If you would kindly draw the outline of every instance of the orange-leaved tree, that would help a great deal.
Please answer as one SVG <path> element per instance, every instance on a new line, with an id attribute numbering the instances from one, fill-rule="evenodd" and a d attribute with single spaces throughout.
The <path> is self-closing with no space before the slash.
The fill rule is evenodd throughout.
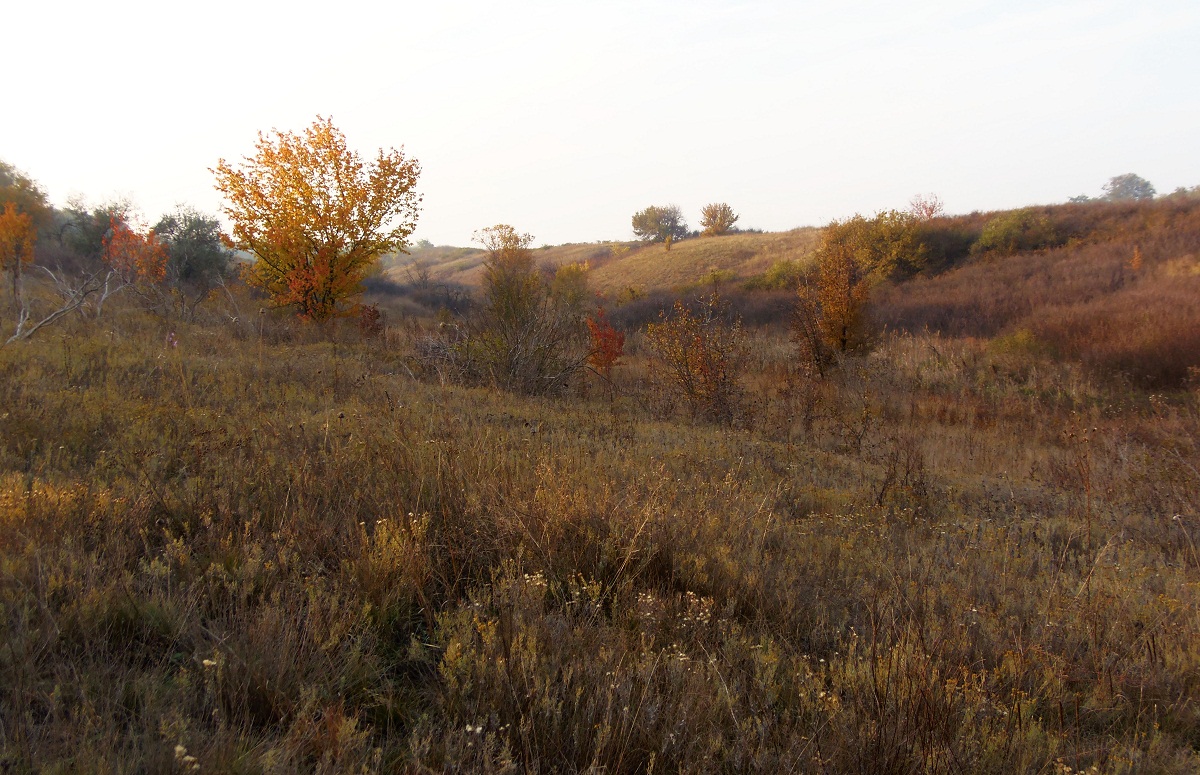
<path id="1" fill-rule="evenodd" d="M 28 214 L 19 211 L 16 202 L 5 202 L 0 213 L 0 267 L 11 273 L 14 308 L 20 310 L 23 304 L 22 295 L 22 265 L 32 262 L 36 235 L 32 217 Z"/>
<path id="2" fill-rule="evenodd" d="M 727 308 L 715 292 L 704 300 L 699 314 L 694 314 L 680 299 L 675 302 L 673 316 L 660 311 L 660 322 L 648 325 L 646 332 L 646 345 L 657 364 L 651 372 L 651 378 L 670 400 L 684 399 L 694 417 L 717 421 L 733 422 L 739 410 L 742 392 L 738 377 L 745 354 L 745 338 L 739 320 L 728 324 L 724 319 Z"/>
<path id="3" fill-rule="evenodd" d="M 109 228 L 103 237 L 101 258 L 108 269 L 96 303 L 95 311 L 97 318 L 101 315 L 104 303 L 109 297 L 128 287 L 147 291 L 165 278 L 168 255 L 166 247 L 158 238 L 153 229 L 144 233 L 135 229 L 124 218 L 110 217 Z"/>
<path id="4" fill-rule="evenodd" d="M 615 328 L 608 319 L 603 307 L 599 307 L 594 318 L 587 317 L 586 321 L 591 341 L 591 349 L 587 363 L 606 380 L 611 380 L 612 369 L 621 363 L 620 359 L 624 355 L 625 333 Z"/>
<path id="5" fill-rule="evenodd" d="M 276 306 L 293 308 L 302 318 L 319 321 L 355 310 L 344 302 L 361 291 L 361 283 L 382 254 L 405 250 L 407 237 L 414 231 L 421 198 L 414 189 L 421 170 L 418 161 L 406 158 L 401 150 L 379 151 L 373 163 L 365 164 L 358 153 L 349 149 L 344 136 L 328 118 L 319 118 L 301 134 L 275 131 L 270 136 L 260 133 L 255 155 L 236 168 L 221 159 L 214 171 L 217 189 L 227 197 L 224 212 L 233 224 L 232 246 L 253 254 L 255 261 L 246 271 L 247 282 L 266 291 Z"/>

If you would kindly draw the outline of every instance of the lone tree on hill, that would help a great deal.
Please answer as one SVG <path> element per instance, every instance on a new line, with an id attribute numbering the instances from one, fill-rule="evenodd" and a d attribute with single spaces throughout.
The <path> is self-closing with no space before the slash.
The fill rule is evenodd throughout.
<path id="1" fill-rule="evenodd" d="M 1129 173 L 1112 177 L 1103 188 L 1105 194 L 1105 198 L 1111 201 L 1127 201 L 1132 200 L 1136 201 L 1153 199 L 1157 193 L 1149 181 L 1133 173 Z"/>
<path id="2" fill-rule="evenodd" d="M 259 135 L 255 155 L 236 168 L 221 159 L 215 169 L 216 187 L 228 199 L 224 211 L 233 224 L 233 246 L 252 253 L 256 260 L 246 273 L 247 282 L 266 291 L 277 306 L 294 308 L 301 317 L 319 322 L 355 311 L 342 303 L 361 291 L 361 282 L 383 253 L 405 251 L 407 237 L 414 231 L 421 197 L 413 191 L 421 170 L 418 162 L 397 150 L 379 151 L 374 163 L 365 166 L 358 153 L 348 149 L 344 135 L 326 118 L 319 117 L 303 134 L 274 132 L 272 136 Z"/>
<path id="3" fill-rule="evenodd" d="M 666 206 L 651 206 L 634 214 L 632 221 L 632 227 L 635 234 L 640 240 L 647 242 L 664 242 L 668 243 L 687 237 L 688 228 L 680 209 L 676 204 Z"/>
<path id="4" fill-rule="evenodd" d="M 712 203 L 704 206 L 701 211 L 701 221 L 702 233 L 706 236 L 717 236 L 725 234 L 732 230 L 739 217 L 727 203 Z"/>

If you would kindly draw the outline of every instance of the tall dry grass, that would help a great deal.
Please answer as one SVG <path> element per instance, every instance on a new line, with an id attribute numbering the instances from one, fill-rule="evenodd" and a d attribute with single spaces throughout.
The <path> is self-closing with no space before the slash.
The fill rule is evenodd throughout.
<path id="1" fill-rule="evenodd" d="M 351 329 L 318 331 L 266 316 L 176 326 L 173 348 L 165 325 L 132 310 L 111 312 L 102 329 L 82 319 L 25 347 L 0 349 L 0 759 L 10 771 L 176 772 L 553 771 L 1103 772 L 1195 772 L 1200 623 L 1197 597 L 1200 411 L 1194 392 L 1152 397 L 1015 345 L 936 335 L 886 337 L 870 356 L 844 359 L 825 381 L 805 376 L 785 335 L 751 336 L 740 376 L 744 402 L 733 428 L 697 423 L 653 395 L 647 356 L 634 335 L 611 390 L 580 382 L 569 398 L 528 398 L 413 379 L 408 366 L 415 334 L 403 328 L 363 343 Z"/>

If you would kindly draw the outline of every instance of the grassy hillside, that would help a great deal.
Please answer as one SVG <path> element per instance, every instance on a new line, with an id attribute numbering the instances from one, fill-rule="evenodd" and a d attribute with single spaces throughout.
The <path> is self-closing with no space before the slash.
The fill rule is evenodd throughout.
<path id="1" fill-rule="evenodd" d="M 668 253 L 661 244 L 647 245 L 640 243 L 586 243 L 544 247 L 534 251 L 538 263 L 548 267 L 587 262 L 592 269 L 591 284 L 599 292 L 614 296 L 630 286 L 644 292 L 700 285 L 715 271 L 728 280 L 741 281 L 762 274 L 773 264 L 782 260 L 804 261 L 816 246 L 819 229 L 807 228 L 781 233 L 728 235 L 720 237 L 690 239 L 675 243 Z M 418 267 L 425 267 L 431 282 L 476 287 L 480 281 L 485 252 L 472 248 L 434 247 L 413 250 L 412 255 L 394 258 L 387 270 L 388 276 L 398 282 L 409 282 Z"/>
<path id="2" fill-rule="evenodd" d="M 1040 208 L 1053 237 L 1045 247 L 1013 253 L 951 256 L 953 268 L 880 289 L 874 300 L 878 325 L 913 332 L 928 330 L 952 337 L 1005 338 L 1015 346 L 1088 364 L 1101 374 L 1120 375 L 1146 386 L 1162 388 L 1183 385 L 1200 363 L 1200 199 L 1180 199 L 1141 203 L 1097 203 Z M 978 237 L 987 221 L 1003 214 L 981 214 L 943 220 L 933 228 L 963 245 Z"/>

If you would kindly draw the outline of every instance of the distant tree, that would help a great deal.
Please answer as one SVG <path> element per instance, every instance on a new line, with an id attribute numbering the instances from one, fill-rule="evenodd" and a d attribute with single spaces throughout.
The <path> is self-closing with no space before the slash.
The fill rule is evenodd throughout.
<path id="1" fill-rule="evenodd" d="M 909 212 L 892 210 L 879 213 L 870 219 L 858 214 L 847 220 L 835 221 L 825 228 L 818 254 L 842 252 L 852 256 L 864 276 L 875 282 L 886 279 L 896 279 L 916 273 L 926 264 L 927 250 L 921 239 L 920 224 L 916 216 Z"/>
<path id="2" fill-rule="evenodd" d="M 1103 188 L 1105 194 L 1105 198 L 1111 201 L 1144 200 L 1149 200 L 1154 198 L 1156 192 L 1152 184 L 1148 181 L 1133 173 L 1114 176 Z"/>
<path id="3" fill-rule="evenodd" d="M 1068 200 L 1070 203 L 1079 204 L 1083 204 L 1088 203 L 1094 201 L 1092 198 L 1085 194 L 1081 194 L 1072 197 Z"/>
<path id="4" fill-rule="evenodd" d="M 870 290 L 876 279 L 858 253 L 853 240 L 838 232 L 843 225 L 835 223 L 828 228 L 816 255 L 815 272 L 800 283 L 794 322 L 794 329 L 805 363 L 821 374 L 834 353 L 852 352 L 867 342 L 864 313 Z"/>
<path id="5" fill-rule="evenodd" d="M 908 212 L 919 221 L 929 221 L 944 214 L 943 204 L 937 194 L 917 194 L 910 201 Z"/>
<path id="6" fill-rule="evenodd" d="M 725 234 L 732 230 L 739 217 L 733 210 L 731 206 L 725 203 L 712 203 L 704 206 L 701 211 L 701 218 L 702 234 L 706 236 L 717 236 Z"/>
<path id="7" fill-rule="evenodd" d="M 679 207 L 675 205 L 651 206 L 635 214 L 632 219 L 632 227 L 635 234 L 640 240 L 647 242 L 664 242 L 675 241 L 685 238 L 688 234 L 688 228 Z"/>
<path id="8" fill-rule="evenodd" d="M 384 252 L 405 252 L 407 238 L 415 228 L 420 199 L 414 189 L 421 170 L 417 161 L 396 150 L 380 151 L 372 164 L 364 164 L 359 154 L 348 149 L 344 135 L 327 119 L 320 117 L 301 134 L 276 132 L 270 137 L 260 133 L 255 155 L 236 168 L 221 159 L 213 171 L 227 202 L 224 211 L 233 224 L 233 246 L 254 254 L 256 261 L 246 272 L 247 281 L 268 293 L 276 306 L 293 308 L 302 318 L 321 321 L 354 311 L 345 309 L 345 301 L 361 292 L 361 283 Z"/>
<path id="9" fill-rule="evenodd" d="M 122 200 L 116 200 L 92 208 L 80 199 L 72 199 L 63 213 L 57 230 L 60 243 L 79 264 L 76 269 L 92 272 L 103 266 L 104 244 L 111 231 L 113 223 L 126 224 L 132 219 L 132 204 Z"/>
<path id="10" fill-rule="evenodd" d="M 210 285 L 232 273 L 235 253 L 226 246 L 223 240 L 219 220 L 189 207 L 180 207 L 173 213 L 162 216 L 154 228 L 154 232 L 167 249 L 167 279 L 175 283 Z"/>
<path id="11" fill-rule="evenodd" d="M 107 268 L 104 281 L 95 305 L 95 315 L 99 317 L 108 298 L 128 288 L 143 291 L 142 296 L 147 298 L 148 292 L 165 279 L 168 259 L 167 248 L 152 229 L 143 233 L 125 221 L 114 218 L 110 220 L 110 227 L 103 240 L 103 260 Z"/>

